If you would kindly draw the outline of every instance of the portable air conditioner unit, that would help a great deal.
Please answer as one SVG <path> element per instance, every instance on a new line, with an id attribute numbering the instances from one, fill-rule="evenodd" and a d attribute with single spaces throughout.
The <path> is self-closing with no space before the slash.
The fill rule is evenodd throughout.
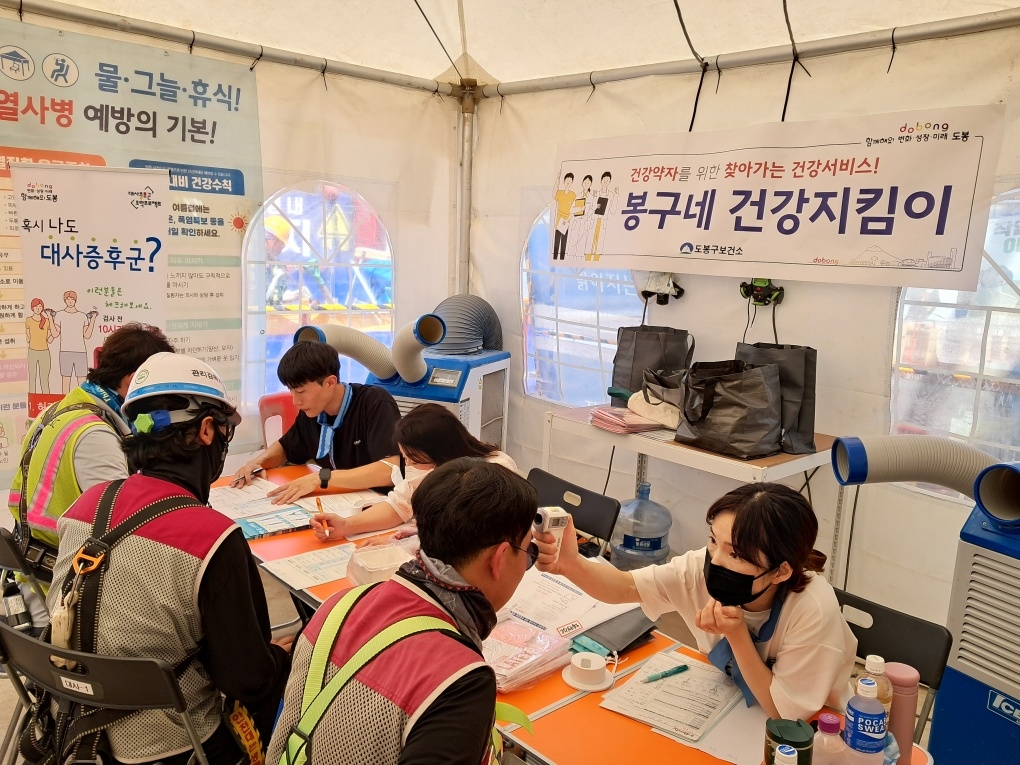
<path id="1" fill-rule="evenodd" d="M 936 696 L 928 748 L 937 764 L 1014 765 L 1020 762 L 1020 462 L 995 464 L 993 457 L 967 444 L 944 437 L 900 435 L 862 438 L 837 438 L 832 448 L 832 466 L 841 485 L 917 480 L 946 486 L 972 497 L 976 504 L 960 532 L 947 627 L 954 637 L 951 652 Z"/>
<path id="2" fill-rule="evenodd" d="M 402 416 L 422 403 L 438 403 L 450 409 L 473 436 L 486 443 L 497 444 L 500 449 L 505 449 L 508 403 L 510 352 L 506 351 L 483 351 L 469 355 L 421 354 L 429 370 L 420 383 L 411 384 L 398 377 L 394 380 L 384 381 L 371 374 L 365 383 L 384 388 L 395 398 Z"/>
<path id="3" fill-rule="evenodd" d="M 1014 765 L 1020 761 L 1020 530 L 1015 519 L 1004 521 L 992 517 L 978 505 L 971 513 L 961 532 L 947 626 L 953 635 L 953 647 L 935 702 L 929 746 L 936 763 L 973 763 L 983 765 Z"/>

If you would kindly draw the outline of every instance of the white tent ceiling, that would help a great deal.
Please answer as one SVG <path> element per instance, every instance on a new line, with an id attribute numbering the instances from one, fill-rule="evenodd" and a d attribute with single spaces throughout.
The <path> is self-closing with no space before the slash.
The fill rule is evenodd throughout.
<path id="1" fill-rule="evenodd" d="M 681 32 L 673 0 L 419 0 L 422 9 L 464 77 L 475 77 L 482 83 L 514 81 L 693 58 Z M 267 46 L 428 79 L 455 79 L 448 61 L 413 0 L 184 0 L 141 3 L 136 0 L 62 0 L 67 4 Z M 859 0 L 849 3 L 792 0 L 788 5 L 792 32 L 797 43 L 1020 7 L 1020 3 L 985 0 Z M 782 0 L 679 0 L 694 47 L 702 57 L 789 44 Z"/>

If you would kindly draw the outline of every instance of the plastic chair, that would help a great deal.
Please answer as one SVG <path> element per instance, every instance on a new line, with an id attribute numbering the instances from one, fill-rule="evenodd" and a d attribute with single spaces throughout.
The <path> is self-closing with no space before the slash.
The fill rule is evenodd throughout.
<path id="1" fill-rule="evenodd" d="M 863 658 L 870 654 L 880 655 L 886 660 L 906 664 L 913 667 L 919 672 L 921 681 L 928 689 L 914 732 L 913 741 L 919 743 L 930 713 L 945 669 L 952 645 L 952 635 L 946 627 L 885 607 L 835 588 L 836 596 L 845 618 L 858 641 L 858 655 Z M 870 618 L 871 624 L 864 624 L 869 620 L 862 617 L 861 612 Z"/>
<path id="2" fill-rule="evenodd" d="M 270 419 L 277 416 L 281 418 L 281 428 L 280 435 L 287 432 L 294 423 L 298 413 L 289 391 L 264 395 L 259 399 L 258 407 L 264 442 L 266 446 L 279 438 L 279 436 L 271 437 L 266 425 Z"/>
<path id="3" fill-rule="evenodd" d="M 62 649 L 23 634 L 5 624 L 0 624 L 0 660 L 24 705 L 32 702 L 19 672 L 59 702 L 73 702 L 100 709 L 129 710 L 173 709 L 179 714 L 198 760 L 203 765 L 209 765 L 199 737 L 187 712 L 187 706 L 173 669 L 167 662 L 155 659 L 111 657 Z M 50 660 L 52 656 L 79 662 L 74 672 L 70 672 L 56 667 Z"/>
<path id="4" fill-rule="evenodd" d="M 601 540 L 607 545 L 616 523 L 620 510 L 620 502 L 614 498 L 582 488 L 538 468 L 533 468 L 529 473 L 527 479 L 538 492 L 538 506 L 560 506 L 572 515 L 576 530 Z"/>

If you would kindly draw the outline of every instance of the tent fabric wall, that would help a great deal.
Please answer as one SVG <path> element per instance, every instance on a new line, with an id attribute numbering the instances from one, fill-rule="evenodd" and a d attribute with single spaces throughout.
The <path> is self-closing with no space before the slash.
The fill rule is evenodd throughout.
<path id="1" fill-rule="evenodd" d="M 322 76 L 312 71 L 261 62 L 256 69 L 260 106 L 264 195 L 306 180 L 332 180 L 356 190 L 375 208 L 390 236 L 394 254 L 394 329 L 430 310 L 450 292 L 449 282 L 455 266 L 458 114 L 455 101 L 427 93 L 331 75 Z M 253 416 L 249 427 L 239 432 L 236 452 L 258 448 L 261 436 Z"/>
<path id="2" fill-rule="evenodd" d="M 696 76 L 671 76 L 602 85 L 596 88 L 521 95 L 481 102 L 478 117 L 473 233 L 474 285 L 499 311 L 509 348 L 522 348 L 519 298 L 502 286 L 519 279 L 519 258 L 525 231 L 551 195 L 556 144 L 564 141 L 648 132 L 682 132 L 688 125 L 698 80 Z M 1019 48 L 1014 30 L 1001 31 L 900 46 L 888 75 L 889 51 L 873 50 L 811 60 L 810 75 L 796 70 L 786 119 L 811 120 L 930 107 L 1006 102 L 1007 130 L 997 174 L 1007 187 L 1018 170 L 1018 106 L 1012 74 Z M 787 296 L 777 315 L 780 340 L 819 348 L 818 431 L 835 434 L 878 434 L 888 432 L 890 368 L 898 291 L 890 288 L 786 282 Z M 968 506 L 893 485 L 861 488 L 849 586 L 855 592 L 904 611 L 940 622 L 947 614 L 956 539 Z M 693 330 L 698 339 L 697 360 L 729 358 L 745 324 L 745 305 L 738 295 L 738 278 L 680 276 L 687 295 L 678 303 L 651 309 L 649 322 Z M 706 75 L 694 130 L 714 130 L 780 119 L 790 65 L 769 65 Z M 733 482 L 651 460 L 652 497 L 670 506 L 675 520 L 670 544 L 681 550 L 705 544 L 704 512 L 710 502 L 733 486 Z M 514 356 L 509 449 L 524 470 L 538 463 L 542 442 L 542 413 L 553 406 L 522 394 L 522 361 Z M 605 446 L 554 440 L 551 471 L 593 489 L 601 490 L 610 453 Z M 836 489 L 832 476 L 824 469 L 812 483 L 821 525 L 818 549 L 830 553 Z M 609 492 L 619 497 L 632 496 L 633 455 L 618 453 Z M 772 339 L 767 308 L 747 336 L 751 341 Z"/>
<path id="3" fill-rule="evenodd" d="M 455 61 L 468 53 L 484 71 L 461 72 L 489 83 L 484 73 L 504 82 L 693 58 L 681 32 L 672 0 L 554 2 L 547 0 L 502 0 L 498 3 L 439 0 L 420 0 L 420 6 Z M 273 0 L 249 0 L 245 3 L 181 0 L 171 3 L 139 3 L 135 0 L 62 0 L 65 4 L 98 10 L 305 54 L 428 78 L 447 72 L 450 65 L 418 10 L 407 0 L 293 0 L 285 5 Z M 853 4 L 807 2 L 786 3 L 795 40 L 802 42 L 991 12 L 1017 7 L 1018 2 L 992 0 L 859 0 Z M 790 44 L 781 0 L 726 0 L 724 5 L 712 0 L 681 0 L 680 6 L 694 46 L 703 57 Z"/>
<path id="4" fill-rule="evenodd" d="M 434 308 L 448 293 L 456 236 L 455 203 L 456 199 L 458 118 L 457 101 L 424 93 L 327 74 L 326 81 L 314 72 L 276 65 L 260 65 L 257 69 L 266 196 L 276 190 L 287 179 L 313 178 L 338 179 L 363 195 L 379 211 L 392 239 L 396 269 L 395 299 L 397 327 Z M 396 184 L 396 199 L 378 195 L 380 186 Z"/>

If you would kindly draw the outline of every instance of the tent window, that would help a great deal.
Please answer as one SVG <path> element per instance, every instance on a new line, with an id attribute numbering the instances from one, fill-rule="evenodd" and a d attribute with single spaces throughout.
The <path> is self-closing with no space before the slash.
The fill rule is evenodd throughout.
<path id="1" fill-rule="evenodd" d="M 605 403 L 610 382 L 618 328 L 639 323 L 643 305 L 635 290 L 629 271 L 600 268 L 598 263 L 586 263 L 585 268 L 549 267 L 550 215 L 547 209 L 534 221 L 522 252 L 521 285 L 525 358 L 524 386 L 526 394 L 548 401 L 570 406 L 588 406 Z"/>
<path id="2" fill-rule="evenodd" d="M 892 379 L 892 433 L 942 435 L 964 440 L 1004 461 L 1020 460 L 1020 261 L 1020 189 L 998 196 L 992 203 L 977 289 L 971 292 L 953 290 L 908 288 L 903 290 L 898 313 L 898 328 Z"/>
<path id="3" fill-rule="evenodd" d="M 393 335 L 393 256 L 388 231 L 371 205 L 354 190 L 331 182 L 307 182 L 279 190 L 268 198 L 249 227 L 243 250 L 246 264 L 246 324 L 245 371 L 246 401 L 253 401 L 263 394 L 284 390 L 275 373 L 280 358 L 290 346 L 294 332 L 303 325 L 340 324 L 362 330 L 389 346 Z M 341 367 L 341 381 L 363 382 L 367 373 L 363 366 L 344 358 Z"/>

